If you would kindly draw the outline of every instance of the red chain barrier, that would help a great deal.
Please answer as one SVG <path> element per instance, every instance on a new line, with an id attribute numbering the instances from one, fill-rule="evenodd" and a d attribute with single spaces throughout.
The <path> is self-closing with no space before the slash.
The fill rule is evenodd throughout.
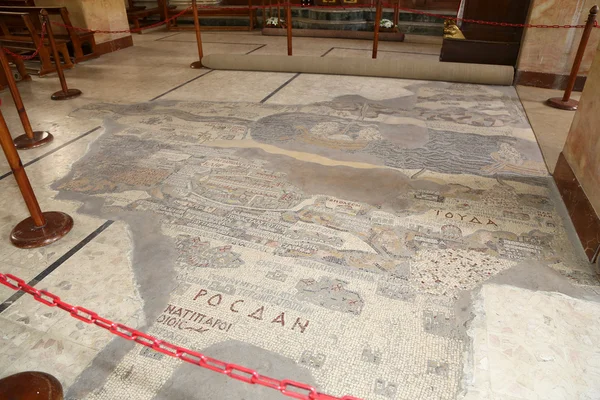
<path id="1" fill-rule="evenodd" d="M 563 25 L 555 24 L 551 25 L 543 24 L 525 24 L 501 22 L 489 21 L 455 17 L 446 15 L 427 12 L 425 11 L 412 9 L 408 8 L 398 7 L 399 10 L 416 14 L 428 16 L 446 20 L 451 20 L 486 25 L 509 27 L 526 28 L 584 28 L 586 24 L 572 25 L 567 24 Z M 390 3 L 384 3 L 384 7 L 392 8 L 394 5 Z M 595 26 L 598 27 L 597 21 Z"/>
<path id="2" fill-rule="evenodd" d="M 41 49 L 44 44 L 44 37 L 46 33 L 46 25 L 45 21 L 42 25 L 42 27 L 40 37 L 40 42 L 33 54 L 32 54 L 28 56 L 23 56 L 19 54 L 13 52 L 8 49 L 3 47 L 3 50 L 8 54 L 16 58 L 18 58 L 24 60 L 30 60 L 37 56 L 39 53 Z"/>
<path id="3" fill-rule="evenodd" d="M 545 24 L 524 24 L 501 22 L 479 20 L 456 17 L 408 8 L 398 7 L 398 10 L 446 20 L 451 20 L 486 25 L 509 27 L 524 28 L 585 28 L 584 24 L 575 25 L 563 24 L 565 25 L 555 24 L 551 25 Z M 57 22 L 51 24 L 78 31 L 100 33 L 135 33 L 160 26 L 177 19 L 187 13 L 193 7 L 189 7 L 172 17 L 154 24 L 138 28 L 112 31 L 108 30 L 96 30 L 72 26 Z M 374 9 L 372 7 L 356 4 L 347 4 L 349 5 L 335 6 L 322 5 L 314 6 L 307 6 L 301 7 L 307 9 L 338 9 L 342 10 L 349 9 Z M 208 5 L 198 5 L 198 9 L 228 11 L 238 11 L 242 9 L 256 10 L 260 9 L 264 10 L 263 6 L 239 7 L 223 7 Z M 288 3 L 279 3 L 271 5 L 271 7 L 278 7 L 296 6 L 296 4 Z M 391 3 L 383 3 L 383 7 L 395 9 L 396 5 Z M 599 27 L 597 20 L 594 26 Z"/>
<path id="4" fill-rule="evenodd" d="M 117 30 L 113 31 L 109 30 L 97 30 L 79 27 L 68 25 L 58 22 L 52 22 L 53 25 L 60 26 L 65 28 L 83 32 L 103 33 L 107 34 L 114 33 L 136 33 L 163 25 L 178 18 L 182 16 L 189 11 L 193 7 L 189 7 L 172 17 L 154 24 L 138 28 L 122 30 Z"/>
<path id="5" fill-rule="evenodd" d="M 358 398 L 349 396 L 337 397 L 320 393 L 312 386 L 286 379 L 280 380 L 259 374 L 255 370 L 209 357 L 202 354 L 170 343 L 124 325 L 102 317 L 96 313 L 80 306 L 75 306 L 63 301 L 56 295 L 44 290 L 39 290 L 28 284 L 23 280 L 13 275 L 0 273 L 0 283 L 14 290 L 21 290 L 30 295 L 37 301 L 51 307 L 57 307 L 69 313 L 72 317 L 89 324 L 94 324 L 108 331 L 113 334 L 150 348 L 156 351 L 192 364 L 204 368 L 226 375 L 233 379 L 239 380 L 246 383 L 264 386 L 278 391 L 288 397 L 304 400 L 362 400 Z"/>

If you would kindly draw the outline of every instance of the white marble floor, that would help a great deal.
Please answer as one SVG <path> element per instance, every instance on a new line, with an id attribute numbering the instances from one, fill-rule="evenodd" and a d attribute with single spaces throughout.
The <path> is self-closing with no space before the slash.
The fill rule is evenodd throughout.
<path id="1" fill-rule="evenodd" d="M 59 210 L 71 214 L 76 222 L 74 230 L 61 241 L 42 249 L 20 250 L 10 246 L 8 233 L 27 213 L 5 160 L 0 156 L 0 272 L 14 274 L 26 280 L 38 280 L 36 287 L 50 290 L 67 300 L 134 327 L 147 325 L 144 309 L 153 301 L 140 295 L 140 281 L 145 278 L 136 272 L 132 259 L 134 234 L 127 222 L 117 218 L 111 221 L 88 214 L 78 201 L 55 199 L 57 192 L 51 185 L 66 176 L 104 132 L 103 123 L 95 119 L 69 116 L 74 110 L 97 103 L 131 104 L 155 100 L 267 103 L 274 106 L 307 105 L 341 96 L 361 96 L 379 100 L 398 97 L 412 82 L 386 79 L 344 77 L 333 83 L 330 77 L 271 73 L 193 70 L 187 66 L 195 59 L 196 49 L 193 34 L 158 31 L 134 36 L 135 46 L 79 65 L 66 72 L 69 86 L 84 91 L 80 98 L 63 102 L 51 102 L 48 97 L 59 88 L 55 77 L 34 78 L 32 82 L 18 84 L 34 129 L 47 129 L 55 135 L 55 141 L 49 146 L 20 153 L 43 210 Z M 465 317 L 467 326 L 461 390 L 451 394 L 454 398 L 511 400 L 536 399 L 600 399 L 600 322 L 598 300 L 600 293 L 596 271 L 582 259 L 576 245 L 557 249 L 559 261 L 541 273 L 511 278 L 509 269 L 503 279 L 487 282 L 467 294 L 465 309 L 474 314 Z M 8 288 L 0 287 L 0 378 L 25 369 L 52 372 L 68 390 L 94 360 L 102 364 L 98 356 L 113 338 L 105 331 L 73 319 L 60 310 L 47 308 L 26 296 L 18 297 Z M 285 39 L 245 33 L 206 33 L 204 37 L 206 54 L 213 52 L 268 54 L 285 53 Z M 365 41 L 297 38 L 294 43 L 295 54 L 369 57 L 370 43 Z M 411 43 L 381 42 L 380 51 L 387 57 L 438 57 L 440 44 Z M 373 392 L 371 382 L 365 382 L 365 397 L 379 400 L 401 399 L 402 390 L 390 391 L 386 382 L 378 382 Z M 0 92 L 3 113 L 14 137 L 22 131 L 8 91 Z M 345 160 L 344 165 L 360 168 L 374 168 L 368 161 Z M 160 389 L 149 379 L 143 382 L 148 398 Z M 422 399 L 446 398 L 447 393 L 438 392 L 433 398 L 423 392 Z M 88 395 L 71 392 L 71 398 L 78 399 Z M 116 368 L 117 362 L 108 359 L 107 368 Z M 324 158 L 313 157 L 310 162 L 325 163 Z M 381 340 L 386 342 L 386 332 L 380 332 Z M 462 177 L 465 186 L 472 178 Z M 419 380 L 416 370 L 410 379 Z M 276 154 L 293 154 L 290 149 Z M 249 395 L 255 389 L 248 385 Z"/>

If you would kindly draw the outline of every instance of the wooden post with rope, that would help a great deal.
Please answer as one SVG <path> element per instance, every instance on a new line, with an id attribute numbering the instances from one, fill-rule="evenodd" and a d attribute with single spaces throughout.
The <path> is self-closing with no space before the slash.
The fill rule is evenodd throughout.
<path id="1" fill-rule="evenodd" d="M 196 61 L 190 64 L 190 67 L 194 69 L 198 69 L 202 68 L 203 49 L 200 28 L 199 14 L 198 11 L 197 0 L 192 0 L 192 4 L 194 21 L 195 31 L 198 49 L 198 53 L 199 59 Z"/>
<path id="2" fill-rule="evenodd" d="M 46 25 L 46 29 L 52 52 L 56 69 L 60 82 L 62 90 L 54 93 L 51 97 L 52 100 L 66 100 L 80 96 L 83 93 L 77 89 L 69 89 L 65 78 L 55 40 L 50 19 L 47 10 L 43 9 L 40 13 Z"/>
<path id="3" fill-rule="evenodd" d="M 287 44 L 288 56 L 292 56 L 292 17 L 291 6 L 290 2 L 288 2 L 286 8 L 286 12 L 287 34 Z"/>
<path id="4" fill-rule="evenodd" d="M 573 111 L 578 108 L 578 101 L 576 100 L 570 99 L 577 77 L 590 35 L 595 25 L 599 7 L 596 5 L 591 8 L 574 61 L 568 83 L 566 89 L 562 98 L 551 98 L 546 101 L 546 104 L 552 107 L 560 109 Z"/>
<path id="5" fill-rule="evenodd" d="M 374 36 L 373 43 L 372 58 L 375 59 L 377 58 L 378 45 L 379 37 L 379 30 L 382 13 L 382 0 L 378 0 L 377 3 L 376 14 L 374 24 Z"/>
<path id="6" fill-rule="evenodd" d="M 14 143 L 17 149 L 30 149 L 42 146 L 53 141 L 53 135 L 45 131 L 33 131 L 31 124 L 26 111 L 16 83 L 10 67 L 9 61 L 3 48 L 0 48 L 0 62 L 4 71 L 9 89 L 25 132 L 25 134 L 21 135 L 14 139 Z"/>
<path id="7" fill-rule="evenodd" d="M 10 237 L 11 241 L 16 247 L 23 248 L 34 248 L 48 245 L 58 240 L 66 235 L 73 228 L 73 219 L 68 215 L 61 212 L 42 212 L 20 158 L 11 138 L 9 130 L 1 111 L 0 112 L 0 143 L 30 214 L 30 217 L 18 223 L 11 233 Z"/>

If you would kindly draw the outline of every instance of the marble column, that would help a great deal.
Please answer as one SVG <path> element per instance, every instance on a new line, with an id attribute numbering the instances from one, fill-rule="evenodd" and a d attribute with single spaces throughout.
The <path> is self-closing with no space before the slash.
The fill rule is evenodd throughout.
<path id="1" fill-rule="evenodd" d="M 548 28 L 530 28 L 525 30 L 521 46 L 519 58 L 517 65 L 517 83 L 564 89 L 581 37 L 582 29 Z M 564 25 L 584 24 L 592 7 L 597 4 L 599 0 L 532 0 L 528 19 L 528 23 L 535 24 Z M 594 56 L 596 48 L 600 42 L 600 29 L 595 29 L 590 38 L 588 49 L 584 57 L 579 74 L 580 76 L 585 77 L 590 69 Z M 583 86 L 584 79 L 580 79 L 579 86 Z"/>
<path id="2" fill-rule="evenodd" d="M 600 73 L 600 48 L 595 53 L 595 58 L 589 73 L 587 81 L 564 148 L 562 152 L 555 170 L 554 177 L 586 253 L 590 259 L 597 258 L 600 250 L 600 135 Z"/>

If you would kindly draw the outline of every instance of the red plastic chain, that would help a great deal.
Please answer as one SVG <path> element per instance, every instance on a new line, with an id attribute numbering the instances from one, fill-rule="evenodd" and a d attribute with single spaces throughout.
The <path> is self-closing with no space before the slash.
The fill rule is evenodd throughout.
<path id="1" fill-rule="evenodd" d="M 30 60 L 37 56 L 39 53 L 41 49 L 44 44 L 44 38 L 46 31 L 46 25 L 45 21 L 42 25 L 42 27 L 40 37 L 40 41 L 34 53 L 28 56 L 23 56 L 19 54 L 13 52 L 6 48 L 2 49 L 8 54 L 16 58 L 24 60 Z"/>
<path id="2" fill-rule="evenodd" d="M 456 17 L 419 10 L 401 7 L 391 3 L 382 3 L 382 6 L 388 8 L 397 8 L 401 11 L 443 19 L 486 25 L 497 26 L 523 28 L 584 28 L 585 24 L 574 25 L 564 24 L 565 25 L 555 24 L 551 25 L 545 24 L 524 24 L 501 22 L 470 19 Z M 154 24 L 138 28 L 122 30 L 96 30 L 72 26 L 57 22 L 51 24 L 78 31 L 101 33 L 135 33 L 160 26 L 177 19 L 190 11 L 193 8 L 190 6 L 172 17 Z M 254 10 L 262 9 L 264 11 L 267 7 L 272 8 L 292 6 L 297 6 L 297 4 L 287 3 L 278 3 L 267 6 L 233 7 L 224 7 L 209 5 L 197 5 L 198 9 L 208 10 L 231 11 L 238 11 L 243 9 Z M 303 6 L 303 8 L 314 9 L 338 9 L 342 10 L 349 9 L 374 9 L 375 5 L 370 6 L 362 4 L 349 4 L 345 5 L 325 5 Z M 597 20 L 593 26 L 599 27 Z"/>
<path id="3" fill-rule="evenodd" d="M 264 386 L 278 391 L 288 397 L 304 400 L 362 400 L 351 396 L 336 397 L 320 393 L 312 386 L 290 380 L 280 380 L 259 374 L 258 372 L 249 368 L 215 359 L 194 351 L 181 347 L 121 324 L 102 317 L 96 313 L 80 306 L 74 306 L 62 300 L 57 296 L 45 290 L 39 290 L 28 284 L 23 280 L 13 275 L 0 273 L 0 283 L 14 290 L 21 290 L 31 295 L 37 301 L 51 307 L 57 307 L 69 313 L 72 317 L 89 324 L 93 324 L 127 340 L 133 341 L 156 351 L 181 360 L 228 376 L 233 379 L 239 380 L 250 384 Z"/>
<path id="4" fill-rule="evenodd" d="M 76 31 L 85 32 L 102 33 L 106 34 L 115 33 L 137 33 L 142 31 L 160 26 L 172 21 L 182 16 L 188 12 L 192 7 L 190 6 L 174 16 L 163 21 L 160 21 L 154 24 L 148 25 L 143 27 L 123 30 L 113 30 L 115 31 L 107 30 L 97 30 L 73 26 L 65 24 L 58 22 L 52 22 L 53 25 L 59 26 L 63 27 L 67 29 L 72 29 Z"/>
<path id="5" fill-rule="evenodd" d="M 501 22 L 480 20 L 456 17 L 419 10 L 412 9 L 408 8 L 398 7 L 399 10 L 416 14 L 428 16 L 446 20 L 452 20 L 485 25 L 509 27 L 526 28 L 584 28 L 586 24 L 572 25 L 567 24 L 563 25 L 556 24 L 552 25 L 542 24 L 525 24 Z M 396 5 L 389 3 L 384 3 L 382 7 L 394 8 Z M 594 27 L 598 27 L 597 20 Z"/>

